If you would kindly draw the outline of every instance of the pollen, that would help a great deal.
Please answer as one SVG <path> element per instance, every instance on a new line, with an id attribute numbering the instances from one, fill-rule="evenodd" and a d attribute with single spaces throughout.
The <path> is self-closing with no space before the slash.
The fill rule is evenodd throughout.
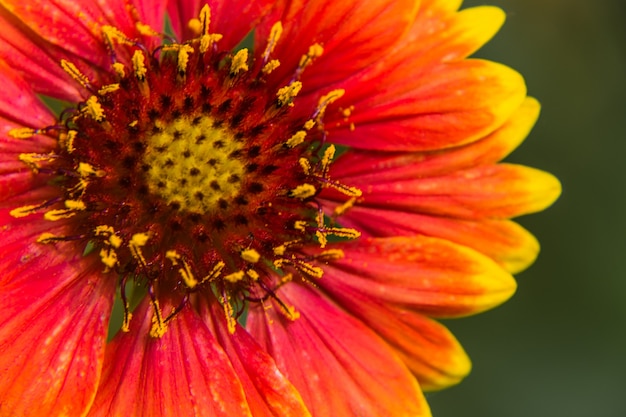
<path id="1" fill-rule="evenodd" d="M 244 261 L 251 263 L 257 263 L 260 259 L 260 255 L 256 250 L 252 249 L 247 249 L 243 251 L 242 250 L 241 256 Z"/>
<path id="2" fill-rule="evenodd" d="M 296 97 L 300 91 L 302 87 L 302 83 L 298 81 L 295 81 L 287 86 L 280 88 L 277 93 L 277 97 L 279 106 L 281 107 L 287 104 L 291 106 L 293 105 L 293 101 Z"/>

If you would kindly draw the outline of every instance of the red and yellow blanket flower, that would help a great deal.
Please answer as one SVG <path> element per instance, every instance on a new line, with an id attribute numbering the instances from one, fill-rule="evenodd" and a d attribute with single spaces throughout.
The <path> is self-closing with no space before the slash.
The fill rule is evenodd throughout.
<path id="1" fill-rule="evenodd" d="M 523 77 L 503 65 L 468 57 L 492 37 L 504 21 L 504 12 L 491 6 L 459 10 L 461 0 L 224 0 L 195 1 L 135 0 L 69 1 L 0 0 L 0 246 L 0 416 L 429 416 L 423 391 L 440 389 L 459 382 L 470 370 L 470 362 L 456 339 L 436 319 L 470 315 L 494 307 L 509 298 L 517 287 L 512 275 L 533 263 L 539 249 L 535 238 L 509 218 L 547 208 L 561 192 L 558 180 L 545 172 L 500 161 L 523 141 L 539 114 L 538 102 L 527 96 Z M 114 304 L 121 309 L 121 325 L 109 324 Z M 55 114 L 43 103 L 52 98 L 65 109 Z"/>

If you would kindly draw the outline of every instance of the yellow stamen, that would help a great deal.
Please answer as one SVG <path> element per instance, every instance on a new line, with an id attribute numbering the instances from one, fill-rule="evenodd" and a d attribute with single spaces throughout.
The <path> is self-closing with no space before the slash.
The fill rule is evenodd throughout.
<path id="1" fill-rule="evenodd" d="M 256 250 L 252 249 L 247 249 L 241 252 L 241 258 L 245 261 L 251 263 L 257 263 L 260 259 L 260 255 Z"/>
<path id="2" fill-rule="evenodd" d="M 233 308 L 229 300 L 225 297 L 220 297 L 221 299 L 222 305 L 227 323 L 228 330 L 230 334 L 234 334 L 236 329 L 236 321 L 233 317 Z"/>
<path id="3" fill-rule="evenodd" d="M 189 54 L 193 53 L 194 49 L 189 45 L 182 45 L 178 52 L 178 62 L 177 67 L 179 74 L 185 74 L 189 59 Z"/>
<path id="4" fill-rule="evenodd" d="M 333 159 L 335 154 L 336 149 L 334 145 L 332 143 L 324 152 L 324 154 L 321 161 L 321 177 L 326 178 L 328 174 L 328 170 Z"/>
<path id="5" fill-rule="evenodd" d="M 250 269 L 251 270 L 247 270 L 246 273 L 253 281 L 257 281 L 259 278 L 260 277 L 258 273 L 254 270 Z"/>
<path id="6" fill-rule="evenodd" d="M 300 231 L 305 232 L 306 230 L 307 222 L 302 220 L 301 220 L 294 222 L 294 229 Z"/>
<path id="7" fill-rule="evenodd" d="M 62 147 L 66 149 L 69 152 L 67 153 L 71 153 L 75 150 L 74 146 L 74 142 L 78 134 L 78 131 L 74 130 L 70 130 L 66 133 L 61 133 L 59 136 L 59 141 Z"/>
<path id="8" fill-rule="evenodd" d="M 133 55 L 132 60 L 133 67 L 134 73 L 137 79 L 144 82 L 147 72 L 147 68 L 145 64 L 145 57 L 142 51 L 136 50 Z"/>
<path id="9" fill-rule="evenodd" d="M 91 96 L 86 102 L 86 113 L 96 121 L 101 123 L 105 119 L 104 115 L 104 111 L 98 100 L 97 96 Z"/>
<path id="10" fill-rule="evenodd" d="M 135 233 L 131 238 L 129 244 L 129 248 L 133 257 L 139 262 L 143 265 L 146 265 L 146 261 L 144 257 L 140 248 L 145 246 L 151 235 L 147 233 Z"/>
<path id="11" fill-rule="evenodd" d="M 145 36 L 159 36 L 161 35 L 150 26 L 146 24 L 137 21 L 136 25 L 135 25 L 139 33 Z"/>
<path id="12" fill-rule="evenodd" d="M 62 69 L 76 81 L 84 87 L 89 87 L 90 83 L 87 77 L 81 73 L 77 67 L 72 63 L 66 60 L 62 59 L 61 64 Z"/>
<path id="13" fill-rule="evenodd" d="M 48 220 L 49 221 L 57 221 L 61 219 L 73 217 L 76 213 L 74 210 L 68 209 L 55 209 L 49 211 L 44 214 L 44 219 Z"/>
<path id="14" fill-rule="evenodd" d="M 200 13 L 199 14 L 199 20 L 201 24 L 201 31 L 203 35 L 209 35 L 209 28 L 211 16 L 211 12 L 210 8 L 208 4 L 205 4 L 201 9 Z"/>
<path id="15" fill-rule="evenodd" d="M 315 195 L 317 191 L 313 185 L 309 184 L 302 184 L 291 190 L 289 194 L 291 197 L 298 198 L 303 200 L 307 198 L 311 197 Z"/>
<path id="16" fill-rule="evenodd" d="M 193 274 L 189 266 L 185 260 L 174 250 L 166 251 L 166 258 L 170 260 L 174 266 L 178 266 L 180 261 L 183 267 L 178 269 L 179 274 L 180 274 L 188 288 L 194 288 L 198 283 Z"/>
<path id="17" fill-rule="evenodd" d="M 237 271 L 239 272 L 232 273 L 224 277 L 225 280 L 232 283 L 236 283 L 240 281 L 244 278 L 245 274 L 244 271 Z"/>
<path id="18" fill-rule="evenodd" d="M 299 312 L 296 311 L 294 306 L 288 306 L 281 303 L 279 303 L 280 309 L 280 310 L 285 316 L 287 318 L 291 321 L 293 321 L 297 320 L 300 316 Z"/>
<path id="19" fill-rule="evenodd" d="M 112 26 L 104 25 L 101 29 L 103 35 L 108 42 L 108 43 L 112 45 L 114 40 L 120 44 L 133 45 L 133 41 L 130 39 L 123 33 L 118 29 Z"/>
<path id="20" fill-rule="evenodd" d="M 110 269 L 114 268 L 118 261 L 117 255 L 115 251 L 109 248 L 104 248 L 100 250 L 99 254 L 101 258 L 102 263 L 106 266 L 105 272 L 106 272 Z"/>
<path id="21" fill-rule="evenodd" d="M 328 106 L 334 102 L 342 97 L 345 93 L 345 89 L 337 89 L 331 91 L 325 95 L 320 98 L 316 112 L 316 119 L 319 123 L 323 117 L 326 110 Z"/>
<path id="22" fill-rule="evenodd" d="M 243 71 L 244 72 L 248 70 L 248 66 L 247 62 L 248 58 L 248 49 L 244 48 L 236 53 L 232 60 L 231 66 L 230 73 L 233 76 Z"/>
<path id="23" fill-rule="evenodd" d="M 315 121 L 313 120 L 308 120 L 303 126 L 306 130 L 310 130 L 315 125 Z"/>
<path id="24" fill-rule="evenodd" d="M 47 232 L 43 233 L 38 237 L 36 241 L 39 243 L 47 244 L 61 239 L 61 238 L 57 236 Z"/>
<path id="25" fill-rule="evenodd" d="M 301 130 L 297 132 L 285 143 L 289 148 L 293 148 L 303 143 L 306 136 L 306 132 Z"/>
<path id="26" fill-rule="evenodd" d="M 297 261 L 295 264 L 296 268 L 301 272 L 311 277 L 320 279 L 323 275 L 323 269 L 319 267 L 314 266 L 304 261 Z"/>
<path id="27" fill-rule="evenodd" d="M 279 256 L 283 256 L 286 251 L 287 247 L 285 245 L 281 245 L 273 248 L 273 251 L 274 255 Z"/>
<path id="28" fill-rule="evenodd" d="M 221 272 L 225 266 L 225 262 L 219 261 L 214 267 L 212 271 L 200 281 L 203 283 L 207 281 L 211 281 L 217 278 L 221 273 Z"/>
<path id="29" fill-rule="evenodd" d="M 316 43 L 309 47 L 307 54 L 303 55 L 300 59 L 298 68 L 298 72 L 302 72 L 305 68 L 313 62 L 313 60 L 321 56 L 323 52 L 323 48 L 320 44 Z"/>
<path id="30" fill-rule="evenodd" d="M 272 72 L 277 68 L 280 66 L 280 61 L 276 59 L 272 59 L 264 65 L 262 69 L 262 73 L 266 75 L 271 73 Z"/>
<path id="31" fill-rule="evenodd" d="M 16 139 L 26 139 L 30 138 L 35 134 L 37 133 L 37 130 L 30 128 L 15 128 L 8 131 L 8 135 L 13 138 Z"/>
<path id="32" fill-rule="evenodd" d="M 303 171 L 306 175 L 309 175 L 311 171 L 311 165 L 309 161 L 305 158 L 300 158 L 299 161 L 299 163 Z"/>
<path id="33" fill-rule="evenodd" d="M 188 21 L 187 26 L 192 33 L 196 36 L 200 35 L 202 31 L 202 25 L 201 21 L 197 18 L 193 18 Z"/>
<path id="34" fill-rule="evenodd" d="M 50 161 L 56 158 L 56 155 L 52 153 L 47 154 L 29 153 L 24 153 L 19 155 L 19 160 L 23 162 L 32 169 L 35 173 L 39 170 L 41 162 L 45 162 Z"/>
<path id="35" fill-rule="evenodd" d="M 113 69 L 116 74 L 117 74 L 119 78 L 124 78 L 125 76 L 125 66 L 121 63 L 117 62 L 112 64 Z"/>
<path id="36" fill-rule="evenodd" d="M 278 102 L 279 108 L 287 104 L 293 105 L 293 101 L 302 88 L 302 83 L 299 81 L 295 81 L 287 86 L 280 88 L 277 93 Z"/>
<path id="37" fill-rule="evenodd" d="M 93 176 L 102 177 L 106 174 L 105 171 L 96 169 L 91 165 L 87 163 L 83 162 L 80 162 L 77 171 L 81 177 L 85 178 L 88 177 Z"/>
<path id="38" fill-rule="evenodd" d="M 223 35 L 219 34 L 206 34 L 208 35 L 203 35 L 200 40 L 200 47 L 199 49 L 201 53 L 204 53 L 209 50 L 210 47 L 215 43 L 222 39 Z"/>
<path id="39" fill-rule="evenodd" d="M 159 338 L 163 336 L 167 331 L 167 327 L 166 323 L 162 320 L 162 313 L 157 299 L 152 301 L 154 313 L 152 319 L 152 325 L 150 331 L 150 336 L 154 338 Z"/>
<path id="40" fill-rule="evenodd" d="M 42 206 L 34 205 L 28 205 L 20 207 L 11 210 L 9 213 L 12 217 L 17 218 L 25 217 L 31 214 L 36 210 L 40 208 Z"/>
<path id="41" fill-rule="evenodd" d="M 356 197 L 352 197 L 341 205 L 336 207 L 333 211 L 333 217 L 338 217 L 342 215 L 348 210 L 353 207 L 356 201 Z"/>
<path id="42" fill-rule="evenodd" d="M 116 83 L 112 84 L 106 85 L 99 89 L 98 94 L 100 95 L 104 95 L 108 93 L 116 91 L 120 88 L 119 84 Z"/>
<path id="43" fill-rule="evenodd" d="M 278 20 L 272 27 L 269 34 L 267 44 L 263 56 L 266 62 L 270 55 L 274 50 L 276 45 L 282 34 L 283 30 L 282 23 Z"/>

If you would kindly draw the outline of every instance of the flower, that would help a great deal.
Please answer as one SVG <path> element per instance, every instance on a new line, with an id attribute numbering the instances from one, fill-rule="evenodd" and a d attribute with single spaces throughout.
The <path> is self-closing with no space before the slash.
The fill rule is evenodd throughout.
<path id="1" fill-rule="evenodd" d="M 303 1 L 184 1 L 132 0 L 43 2 L 3 0 L 0 7 L 0 85 L 0 231 L 3 257 L 0 263 L 0 410 L 2 415 L 124 416 L 429 416 L 422 392 L 454 385 L 469 372 L 469 360 L 454 337 L 434 319 L 478 313 L 504 302 L 515 290 L 513 274 L 531 265 L 538 252 L 537 241 L 509 218 L 545 208 L 557 198 L 561 186 L 551 175 L 523 166 L 498 163 L 524 139 L 538 116 L 539 104 L 527 96 L 523 79 L 513 70 L 492 62 L 467 58 L 494 35 L 504 20 L 499 8 L 481 7 L 458 11 L 460 0 Z M 123 311 L 120 329 L 107 343 L 107 330 L 114 301 Z M 63 102 L 65 110 L 56 115 L 43 104 L 42 96 Z M 166 10 L 175 36 L 162 34 Z"/>

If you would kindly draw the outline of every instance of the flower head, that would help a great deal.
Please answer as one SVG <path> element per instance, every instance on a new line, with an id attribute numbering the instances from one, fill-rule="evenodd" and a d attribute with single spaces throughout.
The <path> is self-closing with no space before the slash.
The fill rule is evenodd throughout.
<path id="1" fill-rule="evenodd" d="M 496 63 L 467 58 L 496 32 L 504 19 L 500 9 L 485 7 L 457 11 L 460 2 L 447 0 L 411 1 L 198 1 L 114 0 L 106 3 L 6 1 L 1 2 L 0 78 L 5 89 L 0 102 L 0 229 L 3 258 L 0 264 L 0 372 L 0 409 L 6 415 L 205 415 L 218 416 L 430 415 L 422 392 L 457 384 L 469 371 L 469 361 L 456 339 L 433 318 L 470 315 L 503 303 L 515 290 L 512 274 L 528 267 L 539 249 L 533 237 L 509 218 L 545 208 L 559 196 L 559 182 L 546 172 L 499 162 L 523 140 L 538 116 L 539 104 L 527 96 L 523 80 L 515 71 Z M 120 306 L 122 322 L 106 343 L 113 303 Z M 65 110 L 55 115 L 42 103 L 45 97 L 62 101 Z M 163 34 L 166 11 L 174 34 Z"/>

